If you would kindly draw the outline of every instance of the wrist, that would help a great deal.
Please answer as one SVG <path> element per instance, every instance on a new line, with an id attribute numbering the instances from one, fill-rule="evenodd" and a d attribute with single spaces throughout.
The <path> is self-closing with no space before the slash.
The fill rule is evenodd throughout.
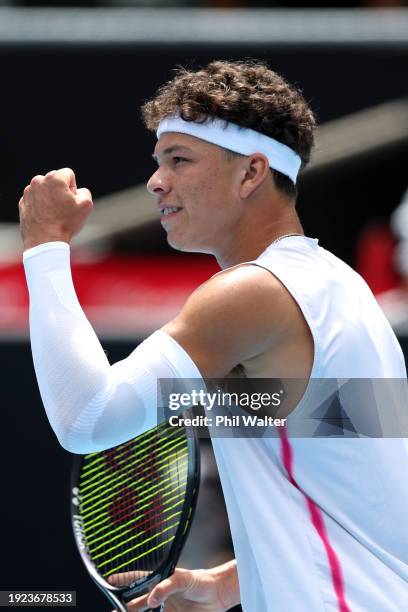
<path id="1" fill-rule="evenodd" d="M 234 559 L 224 564 L 216 567 L 209 570 L 210 574 L 214 577 L 216 584 L 217 591 L 219 599 L 226 611 L 240 603 L 240 597 L 238 576 L 236 562 Z"/>
<path id="2" fill-rule="evenodd" d="M 66 243 L 69 245 L 70 240 L 66 237 L 58 236 L 54 236 L 45 238 L 37 239 L 33 239 L 35 238 L 30 239 L 28 238 L 23 240 L 24 252 L 30 249 L 44 244 L 55 243 Z"/>
<path id="3" fill-rule="evenodd" d="M 47 224 L 32 223 L 29 227 L 21 226 L 21 234 L 24 247 L 25 250 L 38 246 L 45 243 L 56 242 L 65 242 L 69 244 L 72 237 L 72 234 L 66 225 L 61 223 Z"/>

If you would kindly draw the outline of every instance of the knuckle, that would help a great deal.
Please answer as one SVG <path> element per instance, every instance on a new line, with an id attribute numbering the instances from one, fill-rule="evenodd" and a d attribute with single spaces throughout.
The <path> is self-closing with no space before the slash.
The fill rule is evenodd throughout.
<path id="1" fill-rule="evenodd" d="M 44 178 L 44 181 L 48 183 L 52 181 L 54 179 L 56 171 L 51 171 L 47 173 Z"/>
<path id="2" fill-rule="evenodd" d="M 42 175 L 37 175 L 33 177 L 30 184 L 32 186 L 37 186 L 43 182 L 44 176 Z"/>
<path id="3" fill-rule="evenodd" d="M 66 183 L 66 182 L 62 176 L 58 175 L 58 174 L 57 170 L 55 173 L 45 177 L 44 181 L 48 186 L 51 189 L 59 188 L 64 187 L 65 189 Z"/>
<path id="4" fill-rule="evenodd" d="M 81 202 L 82 206 L 92 208 L 93 206 L 93 200 L 91 192 L 86 188 L 83 188 L 78 191 L 78 195 L 80 195 Z"/>
<path id="5" fill-rule="evenodd" d="M 73 170 L 69 167 L 63 167 L 65 168 L 61 168 L 60 171 L 61 172 L 65 174 L 70 174 L 71 176 L 75 176 L 75 174 Z"/>

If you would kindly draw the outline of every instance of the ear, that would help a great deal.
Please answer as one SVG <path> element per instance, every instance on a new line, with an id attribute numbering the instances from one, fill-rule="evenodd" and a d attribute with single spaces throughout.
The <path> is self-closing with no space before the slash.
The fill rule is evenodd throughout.
<path id="1" fill-rule="evenodd" d="M 240 195 L 243 200 L 251 196 L 264 181 L 270 177 L 270 171 L 268 159 L 263 153 L 255 153 L 245 158 L 244 174 L 240 186 Z"/>

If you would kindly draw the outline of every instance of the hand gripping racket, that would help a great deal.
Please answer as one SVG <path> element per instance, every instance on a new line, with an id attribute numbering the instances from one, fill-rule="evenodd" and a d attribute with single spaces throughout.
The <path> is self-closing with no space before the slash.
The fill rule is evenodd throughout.
<path id="1" fill-rule="evenodd" d="M 127 442 L 105 451 L 75 457 L 72 475 L 71 515 L 75 540 L 82 559 L 92 578 L 119 612 L 127 612 L 126 603 L 138 596 L 146 594 L 159 582 L 167 577 L 173 572 L 187 536 L 194 512 L 199 487 L 199 446 L 194 429 L 182 426 L 174 427 L 165 423 Z M 163 606 L 155 610 L 163 610 Z"/>

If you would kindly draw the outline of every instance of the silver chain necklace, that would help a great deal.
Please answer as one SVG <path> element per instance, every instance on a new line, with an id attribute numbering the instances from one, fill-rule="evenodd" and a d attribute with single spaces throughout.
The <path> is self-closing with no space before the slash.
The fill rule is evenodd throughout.
<path id="1" fill-rule="evenodd" d="M 302 234 L 296 233 L 290 233 L 281 236 L 274 240 L 271 244 L 275 244 L 286 238 L 294 236 L 302 236 Z"/>

